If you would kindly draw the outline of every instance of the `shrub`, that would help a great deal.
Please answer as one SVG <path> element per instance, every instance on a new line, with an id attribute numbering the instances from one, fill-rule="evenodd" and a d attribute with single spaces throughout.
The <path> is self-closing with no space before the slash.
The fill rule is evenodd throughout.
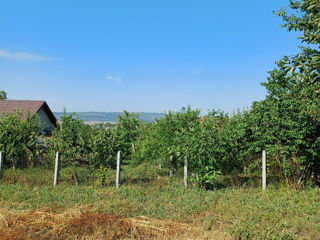
<path id="1" fill-rule="evenodd" d="M 5 154 L 5 166 L 22 167 L 22 166 L 35 165 L 39 159 L 41 152 L 40 140 L 41 132 L 40 134 L 41 128 L 38 121 L 37 115 L 32 116 L 29 111 L 25 116 L 21 111 L 17 111 L 11 114 L 7 114 L 3 113 L 0 117 L 0 151 L 3 151 Z"/>

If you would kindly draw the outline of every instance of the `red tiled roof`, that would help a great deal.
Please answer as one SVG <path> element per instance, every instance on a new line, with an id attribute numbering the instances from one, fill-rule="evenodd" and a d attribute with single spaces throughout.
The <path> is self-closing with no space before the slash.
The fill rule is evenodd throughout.
<path id="1" fill-rule="evenodd" d="M 45 101 L 31 100 L 0 100 L 0 117 L 2 113 L 12 113 L 18 110 L 19 111 L 23 111 L 21 112 L 25 115 L 29 110 L 32 115 L 37 113 L 42 107 L 54 125 L 56 125 L 56 119 L 52 112 Z"/>

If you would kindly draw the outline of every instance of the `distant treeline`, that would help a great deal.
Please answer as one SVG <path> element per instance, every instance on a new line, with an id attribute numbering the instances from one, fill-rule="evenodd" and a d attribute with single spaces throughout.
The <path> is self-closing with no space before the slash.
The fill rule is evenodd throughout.
<path id="1" fill-rule="evenodd" d="M 118 120 L 118 115 L 123 116 L 124 112 L 77 112 L 78 117 L 82 120 L 85 121 L 89 121 L 108 122 L 117 122 Z M 159 119 L 163 118 L 164 114 L 163 113 L 149 112 L 140 112 L 139 115 L 139 120 L 145 122 L 151 122 L 157 119 Z M 55 117 L 60 121 L 61 117 L 65 113 L 61 112 L 54 112 Z M 67 111 L 66 115 L 70 115 L 72 113 L 68 112 Z"/>

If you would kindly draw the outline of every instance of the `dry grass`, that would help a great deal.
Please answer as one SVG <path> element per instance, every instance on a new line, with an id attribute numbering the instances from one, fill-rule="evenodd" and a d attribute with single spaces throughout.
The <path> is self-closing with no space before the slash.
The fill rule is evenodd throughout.
<path id="1" fill-rule="evenodd" d="M 320 240 L 320 188 L 308 188 L 301 190 L 295 190 L 279 185 L 268 185 L 268 191 L 263 192 L 258 188 L 230 188 L 212 191 L 206 191 L 193 186 L 187 189 L 183 185 L 183 179 L 178 175 L 171 179 L 166 179 L 167 172 L 146 171 L 146 167 L 140 166 L 134 169 L 124 169 L 123 180 L 120 189 L 114 188 L 112 184 L 105 186 L 94 186 L 89 183 L 77 186 L 64 182 L 55 187 L 42 181 L 48 173 L 39 169 L 18 172 L 13 175 L 8 174 L 0 182 L 0 239 L 164 239 L 253 239 L 258 240 L 271 239 L 288 240 L 301 239 Z M 115 176 L 111 173 L 110 180 Z"/>
<path id="2" fill-rule="evenodd" d="M 142 216 L 135 218 L 125 218 L 118 216 L 109 214 L 105 214 L 89 211 L 84 212 L 81 208 L 73 208 L 60 213 L 55 212 L 51 209 L 31 210 L 6 210 L 0 209 L 0 239 L 56 239 L 149 239 L 162 239 L 160 240 L 170 239 L 230 239 L 226 234 L 214 231 L 206 232 L 203 227 L 191 224 L 179 223 L 171 221 L 154 219 Z"/>

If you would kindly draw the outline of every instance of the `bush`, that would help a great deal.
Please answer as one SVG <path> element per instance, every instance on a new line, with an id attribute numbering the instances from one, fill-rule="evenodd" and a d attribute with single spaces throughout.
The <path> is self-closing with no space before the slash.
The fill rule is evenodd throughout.
<path id="1" fill-rule="evenodd" d="M 72 166 L 79 166 L 87 164 L 87 161 L 90 150 L 90 143 L 91 135 L 90 126 L 84 124 L 79 118 L 74 116 L 74 114 L 71 114 L 68 116 L 65 115 L 61 117 L 61 121 L 53 132 L 53 136 L 47 142 L 49 147 L 50 155 L 49 153 L 51 159 L 54 159 L 55 154 L 57 151 L 60 152 L 61 158 L 61 167 Z"/>
<path id="2" fill-rule="evenodd" d="M 40 157 L 42 150 L 40 143 L 41 129 L 38 120 L 37 115 L 32 116 L 29 111 L 25 116 L 21 111 L 17 111 L 11 114 L 7 114 L 3 113 L 0 117 L 0 151 L 4 152 L 5 158 L 4 165 L 7 167 L 11 166 L 16 167 L 23 167 L 38 164 L 41 159 Z"/>

